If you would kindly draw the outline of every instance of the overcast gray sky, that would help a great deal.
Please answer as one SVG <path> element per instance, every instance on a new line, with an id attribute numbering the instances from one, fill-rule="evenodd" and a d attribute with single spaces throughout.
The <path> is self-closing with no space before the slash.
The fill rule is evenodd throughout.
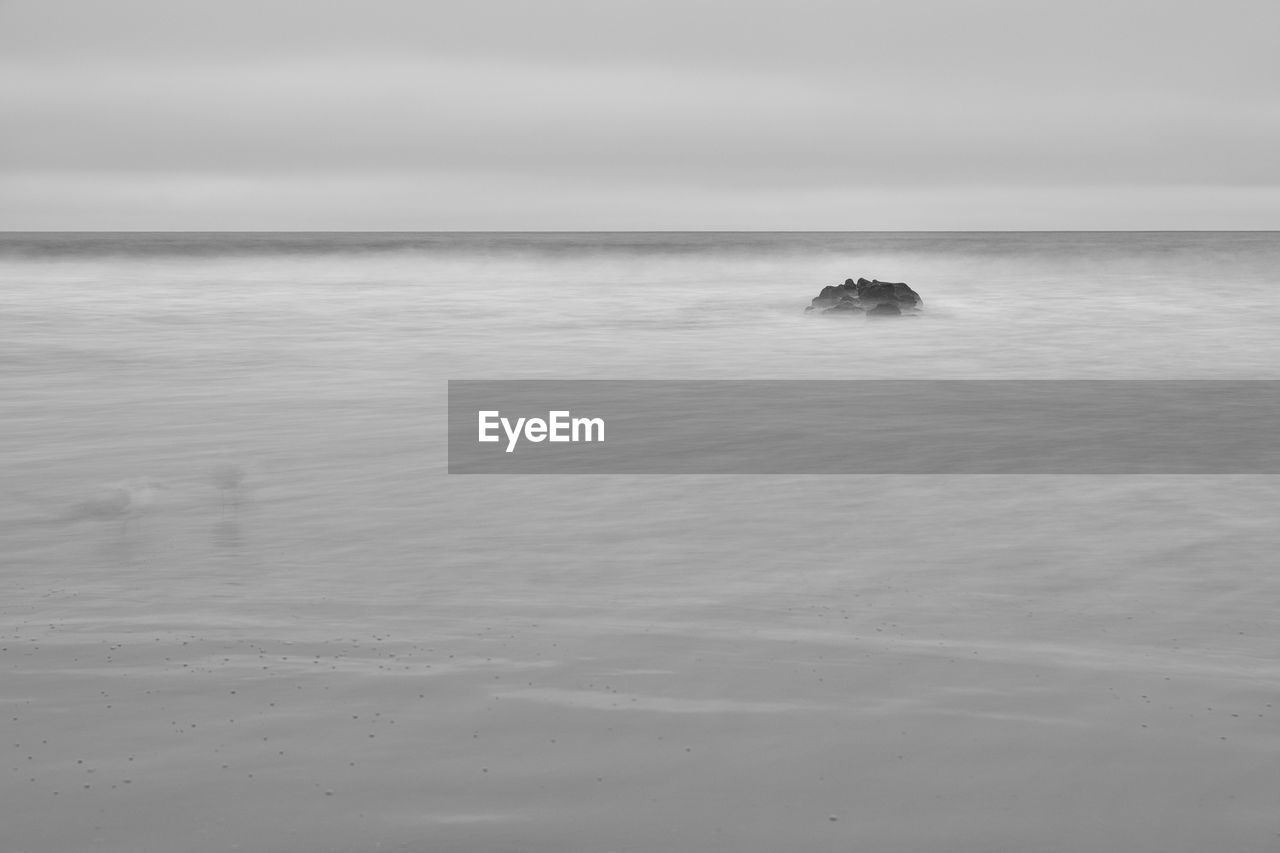
<path id="1" fill-rule="evenodd" d="M 1088 0 L 1049 3 L 1032 0 L 793 0 L 786 2 L 683 0 L 478 0 L 451 2 L 280 0 L 189 2 L 170 0 L 0 0 L 0 229 L 502 229 L 943 229 L 1280 228 L 1280 1 Z"/>

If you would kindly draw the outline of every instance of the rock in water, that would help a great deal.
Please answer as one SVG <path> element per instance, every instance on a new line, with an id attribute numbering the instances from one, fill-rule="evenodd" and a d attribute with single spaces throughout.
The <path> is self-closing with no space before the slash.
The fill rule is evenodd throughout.
<path id="1" fill-rule="evenodd" d="M 916 313 L 922 304 L 921 296 L 905 283 L 860 279 L 848 279 L 841 285 L 825 286 L 805 311 L 848 316 L 864 313 L 868 316 L 896 316 L 905 313 Z"/>

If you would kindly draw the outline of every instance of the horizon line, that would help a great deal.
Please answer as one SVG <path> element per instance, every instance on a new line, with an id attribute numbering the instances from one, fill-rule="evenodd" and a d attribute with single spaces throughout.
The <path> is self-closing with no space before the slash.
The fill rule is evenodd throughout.
<path id="1" fill-rule="evenodd" d="M 1280 233 L 1280 227 L 1266 228 L 1132 228 L 1091 229 L 1087 228 L 1035 229 L 968 229 L 857 228 L 853 229 L 551 229 L 377 229 L 358 228 L 337 230 L 333 229 L 0 229 L 0 235 L 65 234 L 378 234 L 424 235 L 429 234 L 750 234 L 855 234 L 928 233 L 947 234 L 1050 233 Z"/>

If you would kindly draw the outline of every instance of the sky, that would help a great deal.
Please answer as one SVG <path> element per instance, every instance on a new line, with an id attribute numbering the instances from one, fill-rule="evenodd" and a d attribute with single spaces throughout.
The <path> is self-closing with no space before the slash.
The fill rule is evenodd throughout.
<path id="1" fill-rule="evenodd" d="M 1075 0 L 792 0 L 788 2 L 685 0 L 360 0 L 351 3 L 316 0 L 0 0 L 0 230 L 827 230 L 1280 229 L 1280 4 L 1274 0 Z"/>

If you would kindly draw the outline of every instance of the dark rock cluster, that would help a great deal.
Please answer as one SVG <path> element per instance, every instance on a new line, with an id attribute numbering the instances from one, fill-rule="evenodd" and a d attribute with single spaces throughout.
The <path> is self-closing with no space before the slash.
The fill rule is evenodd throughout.
<path id="1" fill-rule="evenodd" d="M 859 315 L 874 316 L 897 316 L 906 313 L 916 313 L 922 304 L 920 296 L 906 284 L 860 278 L 856 280 L 848 279 L 841 285 L 826 286 L 805 310 L 826 315 L 847 316 Z"/>

